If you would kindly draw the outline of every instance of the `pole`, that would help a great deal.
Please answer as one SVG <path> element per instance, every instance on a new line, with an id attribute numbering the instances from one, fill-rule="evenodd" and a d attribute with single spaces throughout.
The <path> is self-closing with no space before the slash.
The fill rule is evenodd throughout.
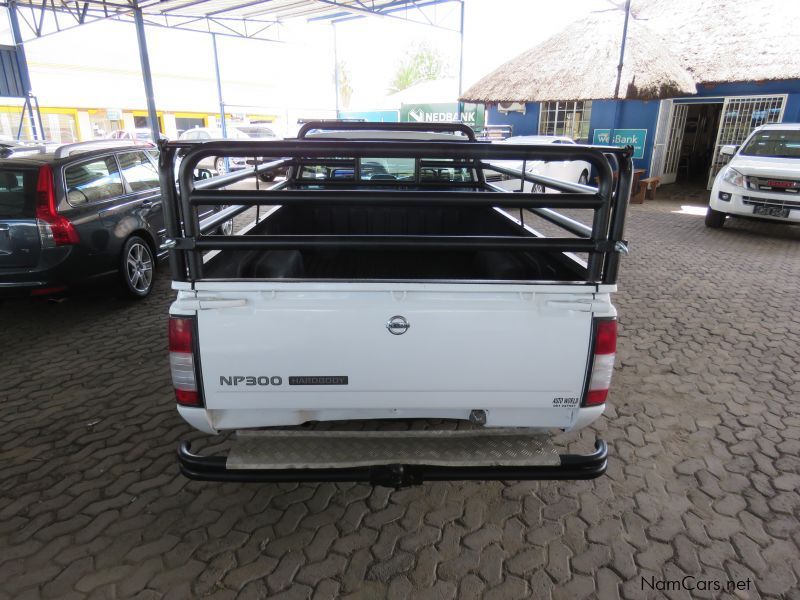
<path id="1" fill-rule="evenodd" d="M 20 120 L 20 124 L 17 135 L 17 139 L 21 138 L 22 126 L 25 114 L 27 113 L 29 120 L 33 140 L 44 139 L 44 132 L 37 125 L 36 119 L 33 113 L 33 105 L 31 101 L 32 93 L 32 89 L 26 55 L 20 30 L 17 12 L 17 3 L 12 1 L 8 5 L 8 11 L 12 35 L 17 61 L 20 80 L 25 97 L 25 102 Z"/>
<path id="2" fill-rule="evenodd" d="M 333 33 L 334 66 L 335 101 L 335 109 L 336 119 L 338 120 L 340 116 L 339 96 L 340 92 L 339 87 L 339 66 L 338 57 L 336 24 L 332 21 Z"/>
<path id="3" fill-rule="evenodd" d="M 618 125 L 619 115 L 619 93 L 621 82 L 621 76 L 624 63 L 624 58 L 626 46 L 627 33 L 630 11 L 630 0 L 626 0 L 623 32 L 621 44 L 619 61 L 617 69 L 617 75 L 614 94 L 615 105 L 613 122 L 609 137 L 609 143 L 612 143 L 615 131 Z"/>
<path id="4" fill-rule="evenodd" d="M 459 61 L 458 84 L 458 109 L 459 121 L 463 121 L 464 104 L 461 99 L 463 88 L 463 60 L 464 38 L 464 0 L 461 0 L 460 5 L 460 17 L 459 40 Z"/>
<path id="5" fill-rule="evenodd" d="M 216 33 L 211 33 L 213 49 L 214 65 L 220 111 L 221 127 L 223 137 L 227 139 L 227 131 L 224 100 L 223 99 L 222 86 L 218 55 L 218 51 Z"/>
<path id="6" fill-rule="evenodd" d="M 155 103 L 153 86 L 143 18 L 141 8 L 137 5 L 133 8 L 133 13 L 137 36 L 142 75 L 145 91 L 149 123 L 152 137 L 154 142 L 158 141 L 160 137 L 160 127 Z"/>

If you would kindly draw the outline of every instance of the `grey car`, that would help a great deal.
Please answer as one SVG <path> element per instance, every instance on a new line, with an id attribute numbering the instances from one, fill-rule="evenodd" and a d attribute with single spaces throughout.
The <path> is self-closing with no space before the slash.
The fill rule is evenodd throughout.
<path id="1" fill-rule="evenodd" d="M 104 279 L 116 280 L 122 292 L 133 298 L 145 298 L 152 289 L 157 260 L 167 252 L 160 249 L 166 236 L 155 146 L 146 142 L 103 140 L 58 146 L 22 147 L 0 146 L 0 295 L 53 295 L 88 282 Z M 199 211 L 201 219 L 218 209 L 209 207 Z"/>

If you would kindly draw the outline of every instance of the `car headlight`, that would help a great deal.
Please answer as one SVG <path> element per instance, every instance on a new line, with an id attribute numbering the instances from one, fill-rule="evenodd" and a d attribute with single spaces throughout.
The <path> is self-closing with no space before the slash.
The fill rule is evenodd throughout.
<path id="1" fill-rule="evenodd" d="M 730 167 L 726 167 L 721 179 L 725 182 L 738 187 L 745 187 L 745 182 L 743 174 L 734 169 Z"/>

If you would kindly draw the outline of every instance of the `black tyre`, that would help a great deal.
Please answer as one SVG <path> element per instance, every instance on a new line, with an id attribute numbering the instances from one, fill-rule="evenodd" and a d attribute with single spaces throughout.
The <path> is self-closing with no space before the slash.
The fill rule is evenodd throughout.
<path id="1" fill-rule="evenodd" d="M 227 174 L 227 170 L 225 164 L 225 157 L 217 157 L 214 162 L 214 167 L 217 175 L 223 175 Z"/>
<path id="2" fill-rule="evenodd" d="M 222 235 L 229 236 L 233 234 L 233 228 L 234 226 L 233 219 L 229 219 L 231 220 L 226 221 L 216 228 L 214 232 L 217 235 Z M 220 211 L 230 207 L 227 205 L 221 205 L 219 208 Z"/>
<path id="3" fill-rule="evenodd" d="M 709 207 L 706 214 L 705 219 L 705 225 L 710 228 L 722 228 L 725 222 L 726 217 L 726 213 L 715 210 Z"/>
<path id="4" fill-rule="evenodd" d="M 545 188 L 543 185 L 538 183 L 534 183 L 532 186 L 531 191 L 533 193 L 545 193 Z"/>
<path id="5" fill-rule="evenodd" d="M 259 179 L 264 182 L 270 182 L 274 181 L 276 177 L 276 173 L 272 171 L 267 172 L 259 174 Z"/>
<path id="6" fill-rule="evenodd" d="M 150 294 L 153 286 L 155 270 L 155 262 L 152 250 L 147 242 L 140 237 L 134 235 L 129 238 L 124 245 L 120 260 L 120 274 L 122 282 L 122 290 L 126 296 L 136 299 L 144 298 Z"/>

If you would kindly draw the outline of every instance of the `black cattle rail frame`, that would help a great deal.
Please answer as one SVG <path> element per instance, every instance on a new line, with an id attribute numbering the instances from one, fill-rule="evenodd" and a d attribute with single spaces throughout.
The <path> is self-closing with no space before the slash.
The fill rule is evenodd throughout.
<path id="1" fill-rule="evenodd" d="M 317 139 L 303 137 L 278 141 L 233 140 L 204 142 L 160 141 L 161 184 L 173 280 L 195 281 L 203 277 L 202 251 L 215 250 L 296 249 L 333 247 L 364 250 L 375 249 L 411 250 L 428 249 L 467 250 L 517 249 L 589 253 L 585 282 L 615 284 L 621 251 L 627 250 L 622 235 L 632 179 L 631 149 L 564 144 L 524 145 L 477 142 L 468 127 L 456 124 L 415 124 L 420 131 L 463 132 L 465 141 Z M 341 206 L 475 207 L 480 206 L 527 209 L 578 237 L 415 235 L 209 235 L 203 234 L 250 207 L 278 205 Z M 261 190 L 223 190 L 218 188 L 276 167 L 287 166 L 296 173 L 303 164 L 339 164 L 354 169 L 353 181 L 287 180 Z M 528 161 L 587 161 L 600 178 L 597 188 L 518 171 L 489 162 L 506 160 Z M 359 158 L 413 158 L 416 162 L 416 180 L 358 180 Z M 246 170 L 206 180 L 193 181 L 193 173 L 199 161 L 210 156 L 245 157 L 282 157 Z M 490 170 L 544 185 L 561 193 L 511 193 L 485 181 L 482 170 Z M 421 167 L 474 168 L 478 178 L 472 182 L 425 181 L 420 178 Z M 300 136 L 314 129 L 410 130 L 412 124 L 334 123 L 308 123 Z M 591 228 L 552 209 L 579 208 L 594 210 Z M 200 225 L 196 209 L 198 205 L 226 207 Z M 174 167 L 176 155 L 181 157 L 178 178 L 180 193 L 176 190 Z"/>

